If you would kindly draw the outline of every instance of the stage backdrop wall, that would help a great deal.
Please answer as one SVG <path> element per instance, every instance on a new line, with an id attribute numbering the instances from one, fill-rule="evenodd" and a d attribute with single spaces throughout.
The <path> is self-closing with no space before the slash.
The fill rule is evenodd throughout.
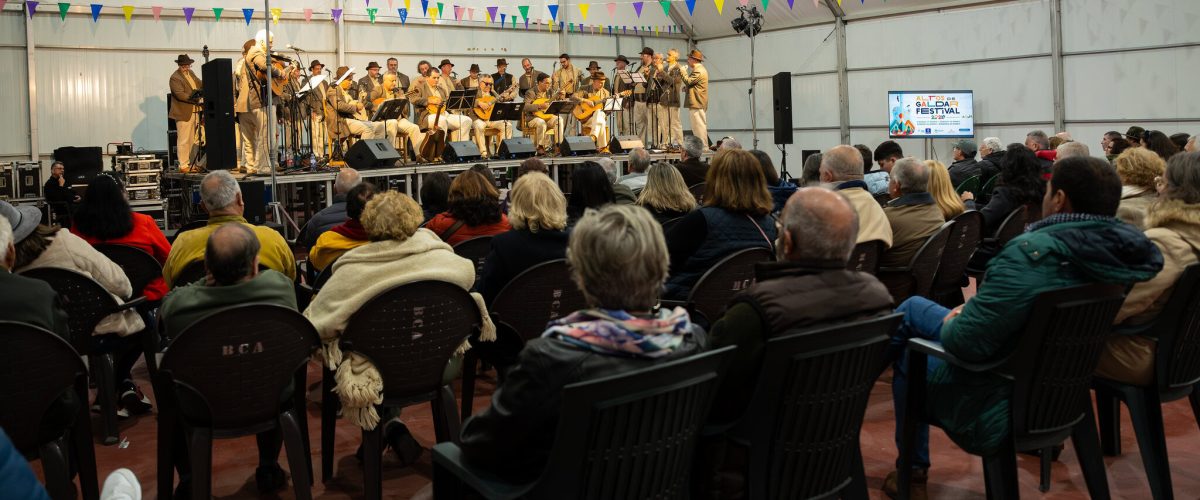
<path id="1" fill-rule="evenodd" d="M 887 90 L 974 90 L 977 141 L 995 135 L 1005 142 L 1022 142 L 1027 131 L 1039 128 L 1053 134 L 1054 118 L 1051 0 L 1020 0 L 905 14 L 855 18 L 853 6 L 846 8 L 846 54 L 851 142 L 874 146 L 887 139 Z M 1200 133 L 1200 99 L 1196 98 L 1194 82 L 1200 81 L 1200 30 L 1193 29 L 1200 20 L 1200 2 L 1189 0 L 1062 0 L 1062 27 L 1066 130 L 1098 153 L 1101 133 L 1135 124 L 1169 133 Z M 792 73 L 794 145 L 789 146 L 789 173 L 800 176 L 800 149 L 826 149 L 841 142 L 835 24 L 824 23 L 763 32 L 756 38 L 757 116 L 759 147 L 779 161 L 780 153 L 773 144 L 770 76 L 779 70 Z M 724 35 L 698 41 L 713 80 L 709 117 L 712 138 L 733 135 L 748 147 L 752 136 L 748 111 L 749 38 Z M 926 152 L 923 139 L 900 140 L 906 152 L 950 163 L 951 140 L 933 140 L 934 151 Z"/>

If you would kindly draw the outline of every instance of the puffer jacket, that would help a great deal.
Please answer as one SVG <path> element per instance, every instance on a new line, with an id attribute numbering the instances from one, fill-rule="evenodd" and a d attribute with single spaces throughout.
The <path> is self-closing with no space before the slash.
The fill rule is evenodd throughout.
<path id="1" fill-rule="evenodd" d="M 997 360 L 1010 356 L 1039 292 L 1091 283 L 1130 284 L 1151 279 L 1163 268 L 1163 258 L 1157 247 L 1134 227 L 1112 218 L 1100 220 L 1054 222 L 1059 216 L 1045 221 L 1042 227 L 1013 239 L 992 259 L 978 294 L 967 302 L 961 314 L 945 323 L 939 334 L 946 351 L 967 362 L 980 363 Z M 969 453 L 986 455 L 995 452 L 1010 432 L 1010 414 L 1011 382 L 991 373 L 978 373 L 945 365 L 934 370 L 928 381 L 928 413 L 940 424 L 953 441 Z"/>

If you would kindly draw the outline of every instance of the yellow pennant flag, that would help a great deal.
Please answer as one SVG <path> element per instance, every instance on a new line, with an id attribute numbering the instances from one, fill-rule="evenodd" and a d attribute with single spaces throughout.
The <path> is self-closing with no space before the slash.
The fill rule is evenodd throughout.
<path id="1" fill-rule="evenodd" d="M 131 5 L 123 5 L 122 8 L 126 22 L 130 22 L 134 11 L 135 7 Z"/>
<path id="2" fill-rule="evenodd" d="M 723 12 L 723 10 L 724 0 L 714 0 L 716 8 L 717 8 L 719 14 Z"/>
<path id="3" fill-rule="evenodd" d="M 436 7 L 430 7 L 428 10 L 428 14 L 432 24 L 437 24 L 438 10 Z"/>
<path id="4" fill-rule="evenodd" d="M 581 13 L 583 20 L 586 21 L 591 4 L 583 3 L 579 5 L 579 9 Z"/>
<path id="5" fill-rule="evenodd" d="M 274 24 L 278 24 L 281 17 L 282 12 L 282 8 L 271 8 L 270 11 L 272 19 Z"/>

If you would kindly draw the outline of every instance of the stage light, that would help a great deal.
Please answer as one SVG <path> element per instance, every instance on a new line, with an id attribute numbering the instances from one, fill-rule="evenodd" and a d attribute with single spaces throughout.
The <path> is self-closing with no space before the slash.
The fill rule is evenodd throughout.
<path id="1" fill-rule="evenodd" d="M 736 9 L 741 13 L 740 17 L 731 21 L 731 26 L 737 34 L 745 34 L 749 37 L 753 38 L 761 31 L 763 23 L 763 18 L 755 6 L 740 6 Z"/>

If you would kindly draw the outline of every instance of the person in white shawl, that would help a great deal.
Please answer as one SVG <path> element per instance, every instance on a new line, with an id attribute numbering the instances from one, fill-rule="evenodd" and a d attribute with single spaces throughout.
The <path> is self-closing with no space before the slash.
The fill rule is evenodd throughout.
<path id="1" fill-rule="evenodd" d="M 475 280 L 474 264 L 468 259 L 459 256 L 433 232 L 419 227 L 423 220 L 421 208 L 412 198 L 398 192 L 390 191 L 377 195 L 367 204 L 361 218 L 361 222 L 371 241 L 366 245 L 350 250 L 336 261 L 333 274 L 304 313 L 322 337 L 325 363 L 335 371 L 335 391 L 341 400 L 344 416 L 365 430 L 373 430 L 381 420 L 374 406 L 382 402 L 383 383 L 379 372 L 366 358 L 354 353 L 342 354 L 337 343 L 351 316 L 369 300 L 398 285 L 427 280 L 444 281 L 469 291 Z M 479 293 L 472 293 L 483 318 L 480 341 L 495 340 L 495 330 Z M 459 356 L 471 346 L 465 341 L 455 354 Z"/>

